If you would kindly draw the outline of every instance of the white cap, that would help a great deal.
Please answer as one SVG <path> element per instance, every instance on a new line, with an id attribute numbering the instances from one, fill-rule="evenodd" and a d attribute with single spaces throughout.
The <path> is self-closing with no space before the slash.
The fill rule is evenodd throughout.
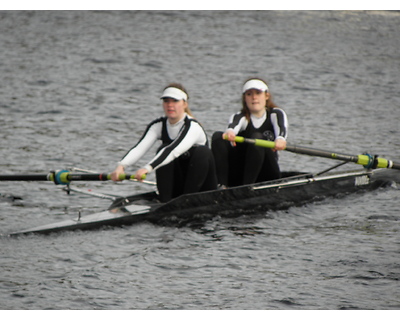
<path id="1" fill-rule="evenodd" d="M 244 84 L 243 88 L 243 92 L 244 94 L 247 90 L 254 89 L 261 91 L 268 92 L 268 87 L 264 81 L 257 79 L 250 79 Z"/>
<path id="2" fill-rule="evenodd" d="M 187 101 L 188 97 L 186 93 L 180 89 L 173 87 L 169 87 L 165 89 L 161 97 L 161 99 L 166 98 L 172 98 L 179 101 L 180 100 L 182 100 Z"/>

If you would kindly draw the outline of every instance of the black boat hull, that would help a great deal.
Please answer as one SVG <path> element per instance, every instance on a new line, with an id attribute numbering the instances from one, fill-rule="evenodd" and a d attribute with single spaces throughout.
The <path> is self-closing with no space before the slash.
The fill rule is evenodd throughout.
<path id="1" fill-rule="evenodd" d="M 302 174 L 272 181 L 237 187 L 185 195 L 176 198 L 165 204 L 157 202 L 157 194 L 152 192 L 116 199 L 107 210 L 87 216 L 30 229 L 10 234 L 10 236 L 33 233 L 39 233 L 44 234 L 61 231 L 94 229 L 104 226 L 117 226 L 128 225 L 146 221 L 154 223 L 181 225 L 210 219 L 217 216 L 226 217 L 235 217 L 247 213 L 286 209 L 293 206 L 299 206 L 334 196 L 336 197 L 364 190 L 369 190 L 378 188 L 394 181 L 399 181 L 400 177 L 395 176 L 384 169 L 376 169 L 378 170 L 343 172 L 318 176 Z"/>

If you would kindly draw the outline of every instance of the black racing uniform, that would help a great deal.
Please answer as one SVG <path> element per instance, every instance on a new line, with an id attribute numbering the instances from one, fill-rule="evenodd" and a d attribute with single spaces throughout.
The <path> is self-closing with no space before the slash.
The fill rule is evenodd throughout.
<path id="1" fill-rule="evenodd" d="M 239 142 L 235 148 L 229 141 L 223 140 L 222 136 L 223 132 L 215 132 L 212 139 L 212 151 L 215 159 L 217 172 L 218 184 L 229 186 L 236 186 L 258 182 L 271 180 L 280 178 L 281 174 L 278 162 L 278 153 L 270 149 L 247 144 L 240 144 Z M 257 118 L 251 114 L 250 121 L 246 119 L 245 115 L 240 112 L 231 116 L 227 130 L 232 130 L 236 135 L 254 139 L 261 139 L 273 141 L 277 139 L 286 139 L 288 126 L 286 113 L 279 108 L 273 108 L 265 113 L 263 117 Z"/>

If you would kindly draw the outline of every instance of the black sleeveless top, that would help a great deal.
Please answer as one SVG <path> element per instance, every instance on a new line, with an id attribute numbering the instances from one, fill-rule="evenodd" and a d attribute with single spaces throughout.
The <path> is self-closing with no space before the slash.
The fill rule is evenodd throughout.
<path id="1" fill-rule="evenodd" d="M 247 126 L 245 130 L 239 132 L 238 136 L 242 136 L 247 138 L 251 138 L 255 132 L 261 133 L 263 135 L 263 139 L 271 141 L 274 141 L 276 137 L 275 138 L 274 128 L 271 121 L 271 111 L 267 110 L 266 120 L 264 122 L 259 128 L 255 128 L 251 120 L 249 121 Z"/>

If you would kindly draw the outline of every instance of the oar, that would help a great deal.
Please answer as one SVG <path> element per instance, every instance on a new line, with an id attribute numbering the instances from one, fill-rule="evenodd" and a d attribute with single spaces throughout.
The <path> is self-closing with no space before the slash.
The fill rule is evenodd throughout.
<path id="1" fill-rule="evenodd" d="M 58 171 L 54 171 L 47 174 L 30 174 L 8 175 L 0 175 L 0 181 L 51 181 L 57 184 L 68 184 L 72 181 L 104 181 L 111 180 L 111 173 L 96 173 L 92 174 L 72 173 L 63 169 Z M 136 179 L 135 174 L 119 174 L 119 180 L 127 180 Z M 145 175 L 141 178 L 145 179 Z"/>
<path id="2" fill-rule="evenodd" d="M 393 161 L 382 158 L 376 156 L 372 156 L 368 154 L 358 155 L 350 155 L 316 149 L 294 145 L 287 145 L 285 150 L 295 153 L 321 157 L 352 162 L 363 166 L 368 169 L 383 168 L 397 169 L 400 170 L 400 163 L 394 163 Z M 269 141 L 260 139 L 250 139 L 239 136 L 236 136 L 235 142 L 242 143 L 248 143 L 253 144 L 257 146 L 269 148 L 275 148 L 275 144 L 273 141 Z"/>
<path id="3" fill-rule="evenodd" d="M 96 172 L 92 170 L 84 169 L 75 167 L 71 167 L 67 169 L 73 171 L 78 171 L 86 173 L 96 173 Z M 139 181 L 145 184 L 152 185 L 152 186 L 156 185 L 156 182 L 152 181 L 144 180 Z M 138 181 L 135 177 L 134 179 L 129 179 L 132 181 L 138 182 L 139 180 Z M 144 175 L 143 177 L 145 177 Z"/>

